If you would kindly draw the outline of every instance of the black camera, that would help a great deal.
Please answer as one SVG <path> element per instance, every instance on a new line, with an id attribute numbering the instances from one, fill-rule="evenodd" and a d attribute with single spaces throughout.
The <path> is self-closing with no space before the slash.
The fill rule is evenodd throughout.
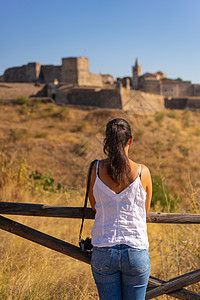
<path id="1" fill-rule="evenodd" d="M 84 241 L 84 239 L 82 239 L 79 241 L 79 245 L 82 251 L 82 252 L 91 251 L 93 247 L 92 243 L 91 242 L 91 238 L 87 237 Z"/>

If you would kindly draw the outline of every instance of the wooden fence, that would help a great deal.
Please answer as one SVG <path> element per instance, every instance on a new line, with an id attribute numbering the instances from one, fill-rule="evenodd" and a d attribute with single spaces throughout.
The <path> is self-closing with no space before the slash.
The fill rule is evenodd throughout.
<path id="1" fill-rule="evenodd" d="M 84 262 L 90 264 L 90 254 L 81 252 L 79 247 L 53 237 L 9 219 L 2 216 L 0 216 L 0 228 L 4 230 L 20 236 L 34 242 L 59 252 Z M 184 288 L 189 285 L 196 283 L 200 281 L 200 268 L 194 271 L 172 279 L 166 282 L 157 278 L 150 276 L 146 295 L 146 299 L 150 299 L 165 294 L 178 299 L 196 300 L 196 299 L 200 300 L 200 295 Z M 77 207 L 64 207 L 48 206 L 40 204 L 12 203 L 13 202 L 0 202 L 0 214 L 19 215 L 46 217 L 75 218 L 82 218 L 83 208 Z M 182 214 L 160 213 L 151 212 L 147 214 L 147 223 L 160 223 L 183 224 L 200 224 L 200 215 L 196 214 Z M 94 219 L 95 215 L 94 211 L 88 207 L 86 210 L 86 219 Z"/>

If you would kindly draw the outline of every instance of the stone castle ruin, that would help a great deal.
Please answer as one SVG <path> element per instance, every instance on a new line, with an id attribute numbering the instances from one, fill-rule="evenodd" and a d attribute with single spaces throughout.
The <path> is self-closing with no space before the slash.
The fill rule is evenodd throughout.
<path id="1" fill-rule="evenodd" d="M 27 85 L 32 85 L 32 94 L 29 96 L 34 96 L 33 85 L 38 87 L 36 96 L 47 96 L 53 98 L 57 104 L 63 104 L 95 106 L 105 108 L 117 108 L 147 113 L 164 109 L 164 103 L 166 107 L 179 108 L 191 107 L 200 108 L 200 84 L 193 84 L 189 81 L 183 81 L 180 79 L 173 80 L 168 78 L 163 72 L 159 71 L 156 73 L 148 73 L 142 74 L 142 70 L 137 58 L 132 70 L 132 77 L 119 78 L 115 81 L 111 75 L 107 74 L 94 74 L 89 71 L 89 62 L 88 58 L 82 57 L 71 57 L 67 58 L 63 58 L 61 66 L 49 65 L 42 65 L 37 62 L 29 63 L 20 67 L 8 68 L 0 78 L 0 98 L 3 90 L 2 82 L 4 82 L 4 89 L 6 84 L 16 88 L 20 85 L 21 89 L 21 94 L 23 94 L 23 88 Z M 8 94 L 4 93 L 3 96 Z"/>
<path id="2" fill-rule="evenodd" d="M 135 65 L 133 68 L 133 77 L 132 84 L 134 89 L 140 90 L 146 92 L 155 94 L 159 94 L 168 97 L 185 97 L 200 96 L 200 84 L 192 84 L 191 81 L 183 81 L 182 79 L 178 78 L 174 80 L 172 79 L 167 78 L 167 77 L 163 72 L 159 71 L 155 73 L 149 73 L 149 72 L 142 75 L 141 67 L 140 67 L 138 63 L 138 59 L 136 59 Z"/>
<path id="3" fill-rule="evenodd" d="M 10 82 L 14 83 L 18 82 L 29 83 L 52 83 L 56 81 L 63 84 L 73 84 L 79 86 L 95 86 L 102 87 L 106 83 L 114 83 L 114 78 L 110 75 L 93 74 L 89 72 L 89 63 L 88 58 L 80 57 L 72 57 L 68 58 L 62 58 L 62 66 L 46 65 L 40 65 L 40 62 L 29 63 L 20 67 L 16 67 L 5 70 L 3 77 L 3 82 Z"/>

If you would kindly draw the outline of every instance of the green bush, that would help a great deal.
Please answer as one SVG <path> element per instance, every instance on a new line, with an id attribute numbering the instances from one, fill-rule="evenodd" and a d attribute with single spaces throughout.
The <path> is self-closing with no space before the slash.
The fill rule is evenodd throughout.
<path id="1" fill-rule="evenodd" d="M 161 123 L 162 122 L 164 118 L 164 114 L 162 113 L 156 113 L 155 118 L 155 120 L 159 123 Z"/>
<path id="2" fill-rule="evenodd" d="M 51 172 L 47 172 L 44 176 L 36 170 L 37 171 L 32 171 L 32 173 L 28 177 L 33 179 L 33 187 L 36 189 L 40 188 L 39 187 L 46 191 L 56 192 L 60 192 L 60 191 L 62 187 L 60 183 L 59 182 L 55 188 L 54 185 L 54 181 L 55 181 L 51 176 Z"/>
<path id="3" fill-rule="evenodd" d="M 3 96 L 0 98 L 0 105 L 1 105 L 5 104 L 5 100 Z"/>
<path id="4" fill-rule="evenodd" d="M 170 194 L 164 180 L 161 175 L 157 175 L 152 178 L 152 185 L 153 189 L 152 200 L 151 205 L 154 210 L 157 203 L 162 207 L 162 211 L 166 210 L 166 208 L 168 212 L 172 212 L 176 211 L 178 203 L 179 203 L 178 197 L 175 195 Z"/>
<path id="5" fill-rule="evenodd" d="M 85 121 L 84 121 L 79 125 L 77 127 L 77 131 L 84 131 L 84 130 L 87 126 L 87 122 Z"/>
<path id="6" fill-rule="evenodd" d="M 27 104 L 31 103 L 30 102 L 30 99 L 27 97 L 23 96 L 19 96 L 16 100 L 16 104 L 22 105 Z"/>

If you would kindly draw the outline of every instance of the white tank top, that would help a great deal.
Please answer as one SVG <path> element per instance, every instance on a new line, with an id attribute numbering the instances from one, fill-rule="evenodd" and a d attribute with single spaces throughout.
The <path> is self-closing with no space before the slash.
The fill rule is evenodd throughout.
<path id="1" fill-rule="evenodd" d="M 139 172 L 137 178 L 127 187 L 124 190 L 117 194 L 101 181 L 98 175 L 98 171 L 99 161 L 97 161 L 96 174 L 96 179 L 93 188 L 93 194 L 96 202 L 95 206 L 96 212 L 95 219 L 91 234 L 92 236 L 92 242 L 93 246 L 102 247 L 108 247 L 120 244 L 125 244 L 138 249 L 148 249 L 149 246 L 147 234 L 146 215 L 145 205 L 146 193 L 142 186 L 140 177 L 141 175 L 141 165 L 139 165 Z"/>

